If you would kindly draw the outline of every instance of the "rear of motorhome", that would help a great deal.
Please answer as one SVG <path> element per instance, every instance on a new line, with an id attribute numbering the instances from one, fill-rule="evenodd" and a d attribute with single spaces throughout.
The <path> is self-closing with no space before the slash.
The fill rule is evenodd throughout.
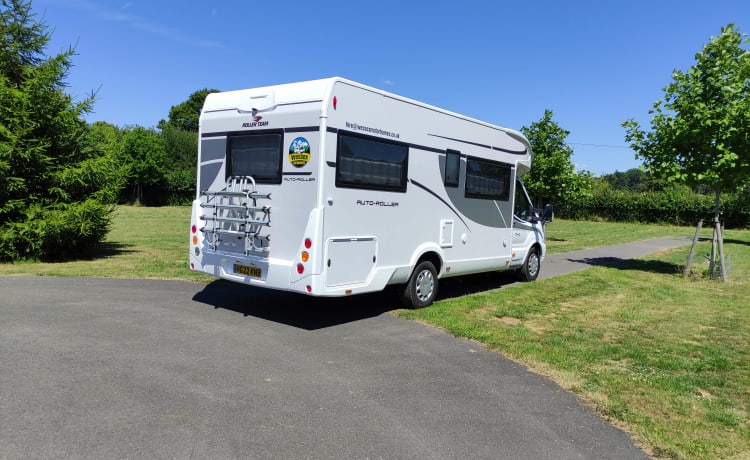
<path id="1" fill-rule="evenodd" d="M 344 296 L 383 290 L 386 286 L 398 285 L 406 306 L 423 308 L 437 298 L 438 279 L 487 271 L 516 270 L 524 280 L 536 280 L 546 251 L 543 219 L 533 207 L 519 177 L 530 170 L 533 152 L 522 134 L 338 77 L 312 81 L 208 94 L 200 117 L 197 189 L 192 208 L 189 251 L 191 269 L 235 282 L 315 296 Z"/>

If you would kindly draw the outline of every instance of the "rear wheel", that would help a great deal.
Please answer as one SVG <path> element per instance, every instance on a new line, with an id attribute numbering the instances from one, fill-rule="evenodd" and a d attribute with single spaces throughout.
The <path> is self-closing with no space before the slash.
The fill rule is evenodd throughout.
<path id="1" fill-rule="evenodd" d="M 431 305 L 436 297 L 438 285 L 437 270 L 431 261 L 421 261 L 415 268 L 409 280 L 404 288 L 402 299 L 405 306 L 409 308 L 422 308 Z"/>
<path id="2" fill-rule="evenodd" d="M 520 271 L 520 276 L 521 280 L 527 282 L 536 280 L 539 274 L 540 268 L 541 263 L 538 248 L 533 247 L 529 249 L 529 252 Z"/>

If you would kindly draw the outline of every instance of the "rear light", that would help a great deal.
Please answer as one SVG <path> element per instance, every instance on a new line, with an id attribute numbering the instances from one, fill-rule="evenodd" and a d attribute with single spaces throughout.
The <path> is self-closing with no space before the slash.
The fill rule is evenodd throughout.
<path id="1" fill-rule="evenodd" d="M 310 293 L 312 292 L 312 287 L 309 285 L 307 285 L 306 288 L 307 292 Z"/>
<path id="2" fill-rule="evenodd" d="M 300 259 L 302 263 L 298 263 L 296 267 L 298 274 L 302 274 L 305 269 L 304 264 L 310 260 L 310 253 L 304 249 L 300 254 Z M 309 238 L 304 238 L 303 244 L 305 249 L 310 249 L 312 246 L 312 240 Z"/>
<path id="3" fill-rule="evenodd" d="M 197 228 L 196 225 L 192 225 L 191 230 L 191 231 L 193 234 L 197 232 Z"/>
<path id="4" fill-rule="evenodd" d="M 197 245 L 198 244 L 198 240 L 197 236 L 193 236 L 192 239 L 192 241 L 193 245 Z"/>

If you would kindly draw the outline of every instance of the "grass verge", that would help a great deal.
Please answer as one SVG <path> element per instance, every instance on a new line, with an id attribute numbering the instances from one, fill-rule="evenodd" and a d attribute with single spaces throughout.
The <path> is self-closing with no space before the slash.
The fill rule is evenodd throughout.
<path id="1" fill-rule="evenodd" d="M 439 301 L 424 310 L 396 310 L 397 315 L 437 326 L 457 336 L 473 339 L 543 374 L 576 393 L 608 419 L 630 431 L 655 457 L 682 459 L 750 459 L 750 282 L 750 231 L 726 231 L 725 248 L 731 282 L 720 283 L 696 276 L 683 280 L 681 273 L 688 247 L 609 267 L 596 267 L 568 275 Z M 214 279 L 187 269 L 189 207 L 144 208 L 119 206 L 111 233 L 87 260 L 58 263 L 24 262 L 0 265 L 0 275 L 38 275 L 175 279 L 204 282 Z M 554 253 L 665 236 L 692 236 L 694 229 L 652 225 L 582 222 L 557 220 L 548 226 L 549 252 Z M 705 256 L 710 250 L 710 242 L 700 243 L 696 258 L 698 274 L 706 270 Z M 710 228 L 701 235 L 710 237 Z"/>
<path id="2" fill-rule="evenodd" d="M 681 274 L 689 248 L 681 248 L 642 259 L 625 261 L 614 267 L 596 267 L 573 274 L 442 301 L 422 310 L 398 310 L 397 315 L 437 326 L 454 335 L 473 339 L 547 376 L 578 395 L 609 420 L 629 431 L 654 457 L 682 459 L 750 459 L 750 291 L 750 232 L 726 231 L 725 244 L 731 282 L 722 283 L 695 276 L 684 280 Z M 704 256 L 710 252 L 710 242 L 700 242 L 698 272 L 708 270 Z"/>
<path id="3" fill-rule="evenodd" d="M 170 279 L 192 281 L 209 281 L 213 278 L 193 272 L 188 269 L 188 254 L 190 207 L 162 207 L 156 208 L 120 206 L 115 211 L 112 228 L 105 240 L 83 259 L 69 262 L 50 263 L 30 262 L 26 261 L 0 265 L 0 275 L 36 275 L 160 279 Z"/>

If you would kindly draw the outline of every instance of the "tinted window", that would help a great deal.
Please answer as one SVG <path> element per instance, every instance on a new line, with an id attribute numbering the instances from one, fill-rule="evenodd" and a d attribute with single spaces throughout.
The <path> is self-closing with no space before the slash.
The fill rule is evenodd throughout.
<path id="1" fill-rule="evenodd" d="M 460 152 L 452 150 L 447 150 L 446 152 L 445 175 L 444 182 L 446 186 L 458 187 L 459 183 L 460 161 Z"/>
<path id="2" fill-rule="evenodd" d="M 337 159 L 336 185 L 342 187 L 365 188 L 405 192 L 406 188 L 408 153 L 408 146 L 399 143 L 387 142 L 380 139 L 343 133 L 339 133 Z"/>
<path id="3" fill-rule="evenodd" d="M 467 167 L 465 193 L 466 197 L 499 200 L 507 201 L 509 198 L 511 169 L 510 165 L 473 158 L 467 158 Z"/>
<path id="4" fill-rule="evenodd" d="M 264 133 L 260 134 L 237 135 L 229 137 L 228 146 L 228 161 L 227 176 L 251 176 L 258 183 L 281 183 L 282 161 L 282 147 L 283 135 L 279 133 Z"/>

